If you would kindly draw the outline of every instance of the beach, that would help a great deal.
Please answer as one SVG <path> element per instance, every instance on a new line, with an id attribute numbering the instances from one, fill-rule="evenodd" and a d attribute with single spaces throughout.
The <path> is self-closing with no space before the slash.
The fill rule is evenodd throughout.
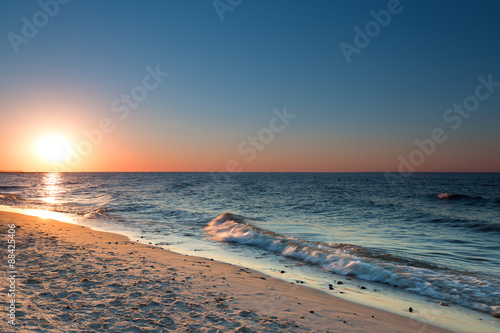
<path id="1" fill-rule="evenodd" d="M 148 332 L 320 332 L 448 332 L 443 329 L 415 321 L 409 318 L 346 301 L 317 290 L 270 277 L 246 268 L 197 257 L 178 254 L 158 247 L 133 242 L 121 235 L 93 230 L 83 226 L 30 216 L 0 211 L 2 236 L 6 237 L 10 225 L 15 224 L 16 260 L 15 326 L 3 324 L 4 329 L 19 332 L 75 331 Z M 6 307 L 3 307 L 4 324 L 8 320 Z M 7 262 L 7 248 L 2 253 L 2 261 Z M 402 305 L 401 311 L 409 311 Z"/>

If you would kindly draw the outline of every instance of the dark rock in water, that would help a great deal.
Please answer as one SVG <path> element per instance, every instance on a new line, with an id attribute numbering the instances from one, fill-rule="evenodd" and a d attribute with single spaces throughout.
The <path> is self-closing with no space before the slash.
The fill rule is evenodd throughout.
<path id="1" fill-rule="evenodd" d="M 448 306 L 448 304 L 444 302 L 440 302 L 439 305 L 444 306 Z"/>
<path id="2" fill-rule="evenodd" d="M 329 290 L 334 290 L 334 288 L 331 284 L 329 287 Z"/>
<path id="3" fill-rule="evenodd" d="M 500 313 L 493 313 L 492 316 L 496 318 L 500 318 Z"/>
<path id="4" fill-rule="evenodd" d="M 363 286 L 362 286 L 359 288 L 365 290 L 367 288 Z"/>
<path id="5" fill-rule="evenodd" d="M 413 312 L 413 308 L 411 307 L 410 306 L 408 310 L 410 313 Z"/>
<path id="6" fill-rule="evenodd" d="M 342 281 L 338 281 L 337 283 L 338 285 L 342 285 L 344 283 Z"/>

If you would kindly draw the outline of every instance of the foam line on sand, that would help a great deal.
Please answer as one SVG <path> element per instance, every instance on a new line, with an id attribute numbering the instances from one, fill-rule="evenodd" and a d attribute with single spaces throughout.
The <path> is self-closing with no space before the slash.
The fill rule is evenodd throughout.
<path id="1" fill-rule="evenodd" d="M 157 247 L 136 243 L 121 235 L 97 231 L 82 226 L 8 212 L 0 212 L 0 235 L 5 240 L 9 224 L 16 225 L 16 319 L 16 327 L 8 326 L 7 307 L 2 307 L 1 328 L 18 332 L 80 332 L 84 331 L 139 332 L 307 332 L 315 331 L 348 332 L 449 332 L 440 328 L 414 321 L 406 317 L 342 300 L 318 290 L 276 279 L 252 270 L 203 258 L 178 254 Z M 7 262 L 7 245 L 1 250 L 2 264 Z M 9 288 L 4 277 L 2 291 Z"/>

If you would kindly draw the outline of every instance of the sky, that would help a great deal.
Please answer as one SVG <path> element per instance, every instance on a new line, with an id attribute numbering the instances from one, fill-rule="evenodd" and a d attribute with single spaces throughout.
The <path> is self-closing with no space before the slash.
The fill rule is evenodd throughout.
<path id="1" fill-rule="evenodd" d="M 500 172 L 500 26 L 498 1 L 405 0 L 375 1 L 220 0 L 194 1 L 2 0 L 0 6 L 0 170 L 45 171 L 211 171 L 231 172 Z"/>

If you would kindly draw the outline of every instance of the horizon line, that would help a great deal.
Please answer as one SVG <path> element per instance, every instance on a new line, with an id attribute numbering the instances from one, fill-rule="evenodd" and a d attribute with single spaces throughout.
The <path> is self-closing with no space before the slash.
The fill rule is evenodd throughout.
<path id="1" fill-rule="evenodd" d="M 407 176 L 414 174 L 428 174 L 435 173 L 448 174 L 452 173 L 457 174 L 495 174 L 500 173 L 500 171 L 427 171 L 404 173 L 397 171 L 243 171 L 239 172 L 217 171 L 22 171 L 18 170 L 12 171 L 8 171 L 0 170 L 0 173 L 224 173 L 237 175 L 238 174 L 265 173 L 311 173 L 309 174 L 318 173 L 351 173 L 355 174 L 376 173 L 382 173 L 401 174 Z"/>

